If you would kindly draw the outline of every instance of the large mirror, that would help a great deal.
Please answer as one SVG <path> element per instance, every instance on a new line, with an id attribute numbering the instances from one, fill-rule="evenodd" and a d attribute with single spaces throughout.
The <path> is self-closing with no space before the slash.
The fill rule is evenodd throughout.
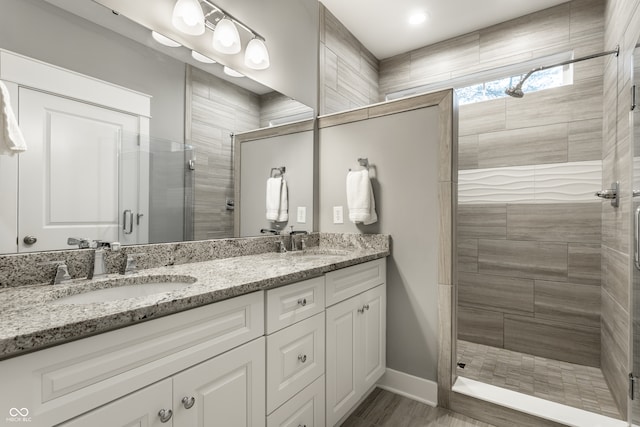
<path id="1" fill-rule="evenodd" d="M 32 90 L 8 80 L 12 102 L 22 126 L 23 98 L 39 106 L 32 116 L 45 118 L 42 125 L 53 133 L 18 156 L 0 156 L 0 175 L 16 185 L 3 187 L 4 212 L 0 212 L 0 253 L 69 249 L 67 237 L 79 237 L 135 244 L 234 237 L 239 235 L 234 210 L 239 204 L 234 183 L 234 135 L 260 128 L 273 127 L 314 117 L 316 75 L 297 75 L 293 70 L 283 71 L 290 59 L 276 44 L 281 38 L 261 28 L 268 41 L 273 66 L 261 76 L 260 71 L 248 70 L 254 79 L 224 75 L 222 63 L 207 64 L 196 61 L 187 47 L 172 48 L 160 45 L 153 39 L 149 29 L 97 3 L 62 0 L 5 0 L 0 15 L 0 49 L 115 85 L 113 96 L 121 89 L 148 97 L 149 113 L 134 113 L 114 105 L 106 105 L 109 117 L 92 116 L 84 110 L 80 113 L 65 105 L 59 105 L 60 99 L 46 99 L 47 89 Z M 311 57 L 317 58 L 317 1 L 307 0 L 289 6 L 300 9 L 310 31 L 299 36 L 311 52 Z M 272 225 L 279 230 L 291 225 L 308 230 L 310 223 L 296 223 L 296 212 L 292 212 L 289 221 Z M 36 182 L 43 188 L 37 194 L 19 185 Z M 311 159 L 298 159 L 300 164 L 313 164 L 312 151 L 303 150 Z M 259 235 L 260 228 L 247 227 L 243 235 Z M 312 144 L 314 132 L 306 132 L 304 146 Z M 36 229 L 28 229 L 26 215 L 39 225 Z M 252 25 L 262 26 L 257 16 L 249 14 Z M 234 58 L 228 58 L 229 64 L 244 71 Z M 269 165 L 282 162 L 269 153 Z M 313 184 L 299 191 L 309 194 L 313 193 Z M 265 174 L 260 185 L 262 194 L 269 174 Z M 272 137 L 267 137 L 265 146 L 273 145 Z M 264 210 L 264 203 L 255 203 L 256 209 Z M 99 111 L 104 105 L 87 105 Z M 61 99 L 75 97 L 62 94 Z M 314 206 L 305 206 L 311 213 Z"/>

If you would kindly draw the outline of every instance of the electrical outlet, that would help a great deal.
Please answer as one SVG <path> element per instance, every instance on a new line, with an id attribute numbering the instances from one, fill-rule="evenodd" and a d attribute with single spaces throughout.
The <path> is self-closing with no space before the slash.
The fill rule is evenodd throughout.
<path id="1" fill-rule="evenodd" d="M 297 223 L 302 223 L 302 224 L 306 223 L 306 207 L 302 206 L 299 206 L 297 209 Z"/>
<path id="2" fill-rule="evenodd" d="M 343 212 L 343 206 L 334 206 L 333 209 L 333 223 L 336 224 L 342 224 L 344 223 Z"/>

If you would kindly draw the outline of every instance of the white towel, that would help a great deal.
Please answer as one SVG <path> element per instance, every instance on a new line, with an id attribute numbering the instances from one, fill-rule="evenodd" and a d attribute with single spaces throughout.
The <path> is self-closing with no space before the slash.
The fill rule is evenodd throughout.
<path id="1" fill-rule="evenodd" d="M 270 221 L 283 222 L 288 221 L 288 192 L 286 180 L 282 177 L 276 177 L 267 179 L 266 194 L 266 219 Z"/>
<path id="2" fill-rule="evenodd" d="M 0 154 L 13 154 L 25 151 L 27 148 L 26 143 L 17 122 L 12 107 L 11 109 L 9 94 L 8 90 L 4 83 L 0 81 Z"/>
<path id="3" fill-rule="evenodd" d="M 351 222 L 367 225 L 377 222 L 377 215 L 375 209 L 375 200 L 369 176 L 368 170 L 362 170 L 360 171 L 350 171 L 347 175 L 347 179 L 346 183 L 347 189 L 347 201 L 349 212 L 349 218 Z"/>

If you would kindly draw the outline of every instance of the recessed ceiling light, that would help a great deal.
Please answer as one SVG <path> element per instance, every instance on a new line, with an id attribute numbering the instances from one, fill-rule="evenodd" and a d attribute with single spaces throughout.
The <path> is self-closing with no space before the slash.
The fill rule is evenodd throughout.
<path id="1" fill-rule="evenodd" d="M 225 74 L 226 74 L 232 77 L 243 77 L 245 76 L 241 73 L 229 67 L 225 66 L 224 66 L 223 70 Z"/>
<path id="2" fill-rule="evenodd" d="M 170 47 L 179 47 L 182 45 L 181 44 L 155 31 L 152 31 L 152 36 L 154 40 L 163 45 Z"/>
<path id="3" fill-rule="evenodd" d="M 417 25 L 421 24 L 426 21 L 427 17 L 428 17 L 427 13 L 423 12 L 417 12 L 410 15 L 409 20 L 408 20 L 411 25 Z"/>
<path id="4" fill-rule="evenodd" d="M 203 55 L 196 51 L 192 50 L 192 57 L 196 60 L 204 63 L 211 64 L 215 63 L 217 62 Z"/>

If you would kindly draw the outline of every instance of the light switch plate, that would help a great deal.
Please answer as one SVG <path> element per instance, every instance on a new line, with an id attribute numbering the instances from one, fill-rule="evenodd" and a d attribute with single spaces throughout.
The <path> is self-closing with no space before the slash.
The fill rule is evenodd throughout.
<path id="1" fill-rule="evenodd" d="M 297 209 L 297 223 L 302 223 L 302 224 L 306 223 L 306 207 L 302 206 L 299 206 Z"/>
<path id="2" fill-rule="evenodd" d="M 342 224 L 344 223 L 343 212 L 343 206 L 334 206 L 333 209 L 333 223 L 336 224 Z"/>

